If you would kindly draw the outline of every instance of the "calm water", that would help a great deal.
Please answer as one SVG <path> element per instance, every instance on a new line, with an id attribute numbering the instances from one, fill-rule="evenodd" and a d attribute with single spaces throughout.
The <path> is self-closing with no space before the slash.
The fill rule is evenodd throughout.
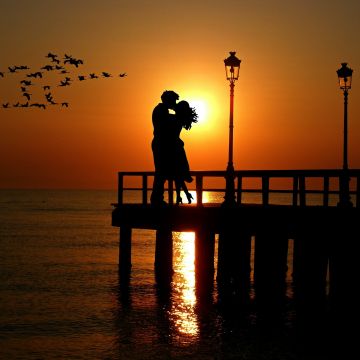
<path id="1" fill-rule="evenodd" d="M 290 319 L 281 326 L 265 330 L 257 325 L 256 314 L 243 315 L 240 309 L 224 309 L 218 305 L 216 290 L 209 302 L 201 303 L 196 298 L 194 272 L 194 235 L 190 233 L 174 233 L 174 262 L 175 272 L 169 295 L 159 292 L 155 284 L 153 267 L 155 243 L 155 232 L 133 230 L 133 267 L 129 286 L 123 286 L 118 277 L 118 229 L 111 226 L 111 203 L 116 202 L 116 191 L 96 191 L 0 190 L 0 359 L 253 359 L 320 359 L 322 355 L 305 350 L 304 344 L 296 337 Z"/>

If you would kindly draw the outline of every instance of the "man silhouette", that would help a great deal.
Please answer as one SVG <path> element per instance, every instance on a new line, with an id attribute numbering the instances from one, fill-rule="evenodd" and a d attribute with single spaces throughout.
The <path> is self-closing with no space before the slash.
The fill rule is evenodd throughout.
<path id="1" fill-rule="evenodd" d="M 179 95 L 173 91 L 169 90 L 165 90 L 161 96 L 162 102 L 155 107 L 152 114 L 152 120 L 154 132 L 153 131 L 154 136 L 152 142 L 152 147 L 155 169 L 155 173 L 153 186 L 153 190 L 151 196 L 151 205 L 162 205 L 166 204 L 164 200 L 164 186 L 166 179 L 168 179 L 171 173 L 172 151 L 172 141 L 173 137 L 172 134 L 174 125 L 172 119 L 174 115 L 170 114 L 169 109 L 175 110 L 176 102 L 179 98 Z"/>

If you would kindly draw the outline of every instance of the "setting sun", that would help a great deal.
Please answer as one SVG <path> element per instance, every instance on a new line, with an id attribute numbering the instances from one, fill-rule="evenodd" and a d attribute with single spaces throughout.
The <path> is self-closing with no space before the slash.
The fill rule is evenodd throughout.
<path id="1" fill-rule="evenodd" d="M 189 102 L 191 107 L 194 107 L 198 115 L 198 122 L 200 123 L 204 123 L 207 121 L 208 117 L 208 105 L 206 101 L 202 99 L 190 99 Z"/>
<path id="2" fill-rule="evenodd" d="M 215 119 L 217 119 L 219 115 L 219 106 L 217 106 L 218 102 L 216 98 L 215 94 L 210 93 L 203 89 L 202 88 L 201 92 L 197 91 L 189 92 L 190 93 L 184 92 L 181 97 L 188 101 L 191 107 L 194 107 L 198 115 L 198 123 L 194 124 L 193 129 L 201 129 L 202 133 L 205 129 L 209 131 L 213 128 L 215 123 L 216 123 Z"/>

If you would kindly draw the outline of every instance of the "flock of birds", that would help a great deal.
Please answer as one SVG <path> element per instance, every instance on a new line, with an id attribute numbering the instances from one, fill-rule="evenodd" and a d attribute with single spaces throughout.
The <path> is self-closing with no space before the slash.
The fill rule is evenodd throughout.
<path id="1" fill-rule="evenodd" d="M 49 63 L 33 72 L 27 71 L 32 69 L 25 65 L 18 66 L 16 65 L 8 67 L 8 71 L 0 71 L 0 79 L 3 78 L 9 74 L 25 74 L 24 78 L 20 82 L 20 88 L 23 98 L 24 98 L 22 102 L 13 103 L 7 102 L 1 104 L 3 109 L 16 108 L 24 108 L 35 107 L 43 109 L 56 105 L 67 108 L 69 106 L 69 102 L 56 102 L 52 93 L 54 86 L 47 84 L 42 86 L 43 98 L 41 102 L 33 102 L 32 98 L 33 94 L 29 90 L 37 85 L 37 80 L 40 79 L 43 81 L 46 79 L 46 75 L 50 73 L 55 73 L 62 77 L 54 87 L 63 87 L 70 86 L 72 82 L 76 80 L 80 81 L 91 80 L 101 78 L 108 78 L 113 77 L 113 75 L 104 71 L 98 74 L 94 73 L 91 73 L 87 75 L 76 75 L 73 77 L 70 72 L 70 67 L 77 68 L 84 63 L 83 60 L 74 57 L 70 55 L 64 54 L 64 57 L 60 60 L 58 55 L 49 52 L 46 56 Z M 122 78 L 128 75 L 125 73 L 121 73 L 115 76 Z"/>

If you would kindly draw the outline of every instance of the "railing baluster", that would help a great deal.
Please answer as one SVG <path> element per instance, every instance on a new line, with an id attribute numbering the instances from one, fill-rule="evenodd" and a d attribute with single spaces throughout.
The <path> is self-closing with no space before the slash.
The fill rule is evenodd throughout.
<path id="1" fill-rule="evenodd" d="M 121 206 L 123 203 L 123 175 L 122 173 L 118 173 L 118 206 Z"/>
<path id="2" fill-rule="evenodd" d="M 262 179 L 262 199 L 263 205 L 269 205 L 269 177 L 267 176 L 263 176 Z"/>
<path id="3" fill-rule="evenodd" d="M 145 205 L 147 204 L 147 175 L 145 174 L 143 174 L 142 179 L 142 204 Z"/>
<path id="4" fill-rule="evenodd" d="M 201 206 L 203 205 L 202 201 L 203 183 L 203 176 L 198 174 L 196 176 L 196 190 L 197 206 Z"/>
<path id="5" fill-rule="evenodd" d="M 324 207 L 328 207 L 329 203 L 329 176 L 324 176 L 323 182 L 324 180 L 323 187 L 324 185 L 323 194 L 323 205 Z"/>
<path id="6" fill-rule="evenodd" d="M 300 206 L 306 206 L 306 187 L 305 176 L 300 176 L 299 179 L 299 184 L 300 202 Z"/>
<path id="7" fill-rule="evenodd" d="M 238 176 L 237 179 L 238 179 L 237 184 L 237 204 L 240 205 L 241 205 L 242 201 L 242 178 L 243 180 L 242 176 Z"/>
<path id="8" fill-rule="evenodd" d="M 294 176 L 293 179 L 293 195 L 292 204 L 293 206 L 297 206 L 298 202 L 298 184 L 299 180 L 298 176 Z"/>

